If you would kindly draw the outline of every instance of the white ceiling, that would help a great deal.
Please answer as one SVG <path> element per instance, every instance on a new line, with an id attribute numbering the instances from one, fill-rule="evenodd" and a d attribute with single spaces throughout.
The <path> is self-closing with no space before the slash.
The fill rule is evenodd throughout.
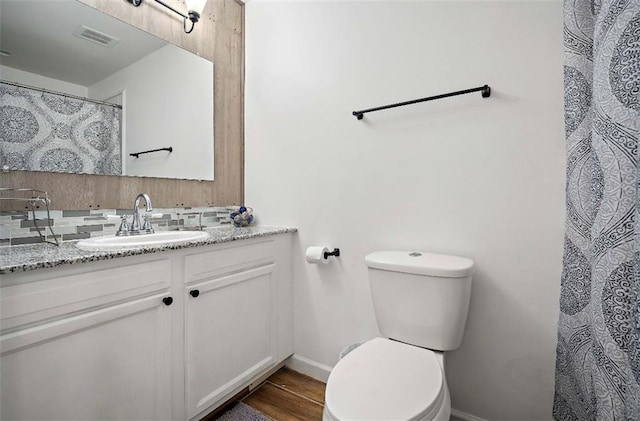
<path id="1" fill-rule="evenodd" d="M 88 87 L 167 44 L 158 38 L 80 3 L 76 0 L 0 0 L 0 49 L 9 51 L 13 54 L 9 57 L 0 56 L 0 64 L 60 80 Z M 121 40 L 111 49 L 74 36 L 73 33 L 81 24 L 112 36 Z M 139 12 L 133 5 L 131 13 Z"/>

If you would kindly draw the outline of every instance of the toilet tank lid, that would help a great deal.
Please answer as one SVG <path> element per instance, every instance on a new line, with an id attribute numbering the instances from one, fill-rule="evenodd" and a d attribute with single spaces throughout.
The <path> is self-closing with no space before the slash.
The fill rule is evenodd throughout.
<path id="1" fill-rule="evenodd" d="M 461 278 L 469 276 L 472 272 L 474 267 L 474 261 L 468 258 L 456 256 L 423 252 L 407 251 L 378 251 L 367 254 L 365 258 L 366 265 L 370 268 L 421 275 L 432 276 L 456 278 Z"/>

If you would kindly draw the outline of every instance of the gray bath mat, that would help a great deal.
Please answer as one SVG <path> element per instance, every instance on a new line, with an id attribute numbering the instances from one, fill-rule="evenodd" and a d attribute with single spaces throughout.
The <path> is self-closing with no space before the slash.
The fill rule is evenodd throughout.
<path id="1" fill-rule="evenodd" d="M 222 414 L 216 421 L 273 421 L 263 414 L 249 406 L 241 402 L 239 402 L 236 406 Z"/>

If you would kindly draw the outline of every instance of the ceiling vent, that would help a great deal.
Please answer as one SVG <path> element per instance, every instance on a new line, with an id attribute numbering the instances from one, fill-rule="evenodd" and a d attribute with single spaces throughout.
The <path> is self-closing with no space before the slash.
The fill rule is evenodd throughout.
<path id="1" fill-rule="evenodd" d="M 73 35 L 86 40 L 99 44 L 105 47 L 110 48 L 116 45 L 119 41 L 119 39 L 91 28 L 84 26 L 79 26 L 73 33 Z"/>

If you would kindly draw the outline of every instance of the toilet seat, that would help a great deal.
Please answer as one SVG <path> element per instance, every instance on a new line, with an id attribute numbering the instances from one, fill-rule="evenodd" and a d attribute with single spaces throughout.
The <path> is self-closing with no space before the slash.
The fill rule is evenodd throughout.
<path id="1" fill-rule="evenodd" d="M 404 420 L 409 421 L 431 419 L 438 413 L 445 400 L 445 383 L 442 368 L 434 352 L 429 350 L 383 338 L 374 338 L 352 351 L 336 364 L 328 379 L 325 395 L 325 411 L 327 418 L 335 420 Z"/>

